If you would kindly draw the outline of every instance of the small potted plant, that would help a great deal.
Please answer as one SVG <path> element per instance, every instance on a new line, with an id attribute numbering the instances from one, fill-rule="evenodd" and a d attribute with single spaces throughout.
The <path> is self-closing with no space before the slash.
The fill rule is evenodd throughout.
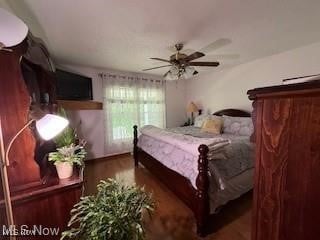
<path id="1" fill-rule="evenodd" d="M 71 145 L 62 147 L 61 148 L 57 148 L 57 150 L 58 151 L 49 153 L 49 161 L 51 161 L 55 164 L 59 178 L 62 179 L 68 178 L 72 176 L 73 174 L 73 168 L 74 164 L 81 166 L 83 165 L 83 159 L 84 159 L 86 155 L 86 151 L 84 150 L 83 146 L 72 143 Z"/>
<path id="2" fill-rule="evenodd" d="M 70 230 L 63 232 L 60 240 L 67 238 L 69 239 L 86 240 L 92 239 L 99 240 L 143 240 L 145 237 L 145 232 L 143 226 L 142 214 L 147 211 L 150 215 L 153 210 L 154 204 L 150 195 L 146 193 L 143 189 L 133 186 L 127 186 L 120 184 L 114 180 L 109 179 L 106 181 L 100 181 L 97 187 L 98 191 L 96 195 L 82 197 L 79 203 L 77 203 L 71 211 L 71 218 L 68 224 L 68 227 L 72 227 Z"/>
<path id="3" fill-rule="evenodd" d="M 86 155 L 86 152 L 84 148 L 85 144 L 85 140 L 78 141 L 76 133 L 74 129 L 68 126 L 63 132 L 54 139 L 57 149 L 57 151 L 49 153 L 48 160 L 54 163 L 57 169 L 58 177 L 61 179 L 70 178 L 73 174 L 73 169 L 74 165 L 83 166 L 83 161 Z M 58 112 L 60 116 L 67 117 L 64 109 L 60 108 Z M 76 142 L 80 142 L 77 145 Z"/>

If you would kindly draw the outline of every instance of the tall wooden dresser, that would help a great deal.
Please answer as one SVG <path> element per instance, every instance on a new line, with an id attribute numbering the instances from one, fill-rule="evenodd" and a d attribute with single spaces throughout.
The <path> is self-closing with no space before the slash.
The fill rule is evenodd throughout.
<path id="1" fill-rule="evenodd" d="M 253 101 L 254 110 L 253 115 L 255 124 L 256 158 L 256 164 L 254 194 L 252 240 L 313 240 L 320 239 L 320 81 L 299 84 L 278 86 L 254 89 L 248 91 L 249 98 Z"/>

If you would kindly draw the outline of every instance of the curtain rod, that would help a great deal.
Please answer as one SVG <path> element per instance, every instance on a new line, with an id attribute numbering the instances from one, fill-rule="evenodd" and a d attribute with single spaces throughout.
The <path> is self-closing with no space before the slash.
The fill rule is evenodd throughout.
<path id="1" fill-rule="evenodd" d="M 98 76 L 102 78 L 107 76 L 108 74 L 108 77 L 118 78 L 132 80 L 138 80 L 149 81 L 164 82 L 164 80 L 156 79 L 152 78 L 148 78 L 135 76 L 131 76 L 118 74 L 112 73 L 99 73 Z"/>

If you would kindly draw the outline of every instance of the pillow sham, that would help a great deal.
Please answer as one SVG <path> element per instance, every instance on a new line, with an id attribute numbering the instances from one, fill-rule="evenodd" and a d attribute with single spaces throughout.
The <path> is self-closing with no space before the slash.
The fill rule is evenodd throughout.
<path id="1" fill-rule="evenodd" d="M 223 131 L 224 133 L 228 133 L 236 135 L 245 136 L 251 136 L 254 130 L 252 119 L 249 117 L 232 117 L 223 115 L 222 117 L 223 119 Z"/>
<path id="2" fill-rule="evenodd" d="M 206 114 L 203 114 L 196 116 L 194 120 L 194 126 L 197 127 L 201 128 L 202 127 L 204 122 L 209 119 L 211 118 L 211 116 Z"/>
<path id="3" fill-rule="evenodd" d="M 214 117 L 216 118 L 208 119 L 204 122 L 201 130 L 202 132 L 206 132 L 216 134 L 220 134 L 222 129 L 222 125 L 223 125 L 222 119 L 218 118 Z"/>
<path id="4" fill-rule="evenodd" d="M 206 120 L 213 119 L 220 119 L 223 123 L 222 117 L 220 116 L 206 114 L 202 114 L 195 117 L 194 124 L 194 126 L 197 127 L 202 128 L 203 125 Z"/>

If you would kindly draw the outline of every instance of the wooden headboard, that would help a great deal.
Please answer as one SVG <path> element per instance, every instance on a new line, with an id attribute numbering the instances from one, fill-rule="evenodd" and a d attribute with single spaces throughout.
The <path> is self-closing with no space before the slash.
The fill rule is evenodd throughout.
<path id="1" fill-rule="evenodd" d="M 254 115 L 253 113 L 253 117 L 249 112 L 237 109 L 222 109 L 224 110 L 220 110 L 212 114 L 215 115 L 220 116 L 224 115 L 234 117 L 252 117 L 253 123 L 255 119 Z M 252 142 L 255 142 L 255 128 L 254 131 L 250 138 L 251 143 Z"/>
<path id="2" fill-rule="evenodd" d="M 215 115 L 220 116 L 224 115 L 234 117 L 251 117 L 251 113 L 249 113 L 249 112 L 237 109 L 223 109 L 218 111 L 212 114 Z"/>

